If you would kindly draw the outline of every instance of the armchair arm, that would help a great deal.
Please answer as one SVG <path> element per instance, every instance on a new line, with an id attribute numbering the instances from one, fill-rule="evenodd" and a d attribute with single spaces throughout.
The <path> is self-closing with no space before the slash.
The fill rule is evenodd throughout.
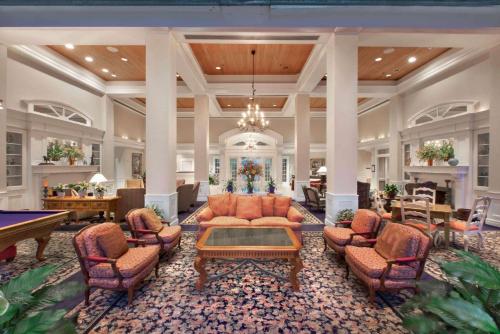
<path id="1" fill-rule="evenodd" d="M 352 242 L 354 237 L 357 236 L 363 236 L 367 238 L 372 236 L 374 234 L 371 232 L 364 232 L 360 233 L 352 233 L 350 236 L 349 240 L 347 244 L 350 245 Z M 368 240 L 373 240 L 372 238 Z M 375 240 L 376 242 L 376 239 L 373 239 Z"/>
<path id="2" fill-rule="evenodd" d="M 144 247 L 145 245 L 145 240 L 141 239 L 132 238 L 128 238 L 127 241 L 129 243 L 135 244 L 135 245 Z"/>
<path id="3" fill-rule="evenodd" d="M 199 222 L 203 222 L 212 220 L 214 218 L 214 214 L 212 210 L 208 207 L 204 209 L 196 216 L 196 220 Z"/>
<path id="4" fill-rule="evenodd" d="M 303 221 L 304 220 L 304 216 L 294 207 L 290 206 L 290 207 L 287 213 L 287 219 L 291 222 L 297 222 L 299 223 Z"/>
<path id="5" fill-rule="evenodd" d="M 352 223 L 352 221 L 337 221 L 339 222 L 335 222 L 335 226 L 342 225 L 351 225 Z"/>
<path id="6" fill-rule="evenodd" d="M 152 230 L 142 229 L 137 229 L 135 230 L 137 233 L 144 234 L 153 234 L 158 235 L 156 234 L 160 233 Z"/>
<path id="7" fill-rule="evenodd" d="M 425 261 L 424 259 L 415 257 L 404 257 L 400 258 L 392 259 L 386 261 L 387 263 L 387 267 L 383 273 L 381 277 L 381 284 L 382 288 L 385 284 L 385 280 L 389 275 L 392 268 L 393 264 L 402 264 L 409 263 L 417 261 L 420 262 Z M 421 273 L 421 269 L 419 269 L 416 274 L 414 278 L 410 278 L 413 279 L 419 279 Z"/>
<path id="8" fill-rule="evenodd" d="M 363 244 L 360 244 L 359 247 L 374 247 L 375 243 L 376 245 L 377 239 L 365 239 L 367 240 L 363 240 Z"/>
<path id="9" fill-rule="evenodd" d="M 100 263 L 106 263 L 110 264 L 114 274 L 118 278 L 119 282 L 119 286 L 121 286 L 123 278 L 119 270 L 118 269 L 116 264 L 117 260 L 105 257 L 95 256 L 88 256 L 83 258 L 87 260 Z"/>
<path id="10" fill-rule="evenodd" d="M 413 262 L 417 261 L 420 261 L 420 259 L 416 257 L 401 257 L 403 258 L 399 258 L 388 260 L 387 261 L 388 264 L 407 263 Z"/>
<path id="11" fill-rule="evenodd" d="M 161 223 L 165 225 L 170 226 L 170 222 L 162 220 L 161 219 Z"/>

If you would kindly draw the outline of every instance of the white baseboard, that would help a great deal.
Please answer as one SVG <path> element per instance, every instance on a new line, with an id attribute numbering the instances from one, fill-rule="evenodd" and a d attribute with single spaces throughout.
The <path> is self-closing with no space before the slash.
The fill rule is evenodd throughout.
<path id="1" fill-rule="evenodd" d="M 346 209 L 350 209 L 356 211 L 358 207 L 358 194 L 338 194 L 327 192 L 326 195 L 326 208 L 325 225 L 335 225 L 337 213 L 341 210 Z"/>

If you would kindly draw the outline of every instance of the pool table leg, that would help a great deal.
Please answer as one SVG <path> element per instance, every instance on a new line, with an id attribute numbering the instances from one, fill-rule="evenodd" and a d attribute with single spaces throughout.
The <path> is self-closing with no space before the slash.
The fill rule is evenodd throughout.
<path id="1" fill-rule="evenodd" d="M 35 238 L 38 244 L 38 246 L 36 254 L 36 259 L 39 261 L 43 261 L 46 259 L 43 255 L 43 253 L 50 239 L 50 236 L 47 236 L 43 237 Z"/>

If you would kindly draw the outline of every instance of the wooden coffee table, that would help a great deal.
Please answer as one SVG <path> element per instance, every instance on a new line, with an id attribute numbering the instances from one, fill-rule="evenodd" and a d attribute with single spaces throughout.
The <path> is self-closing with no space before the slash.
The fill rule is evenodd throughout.
<path id="1" fill-rule="evenodd" d="M 300 255 L 301 243 L 291 229 L 287 227 L 232 227 L 209 227 L 204 233 L 196 245 L 198 253 L 194 263 L 194 268 L 198 271 L 200 275 L 196 284 L 197 290 L 202 290 L 206 282 L 214 280 L 236 270 L 241 267 L 248 264 L 252 264 L 258 269 L 279 279 L 285 280 L 289 280 L 294 291 L 299 291 L 300 287 L 297 275 L 303 267 L 303 265 Z M 234 259 L 239 262 L 239 265 L 226 273 L 221 275 L 209 277 L 205 269 L 205 265 L 208 259 Z M 277 275 L 267 271 L 260 267 L 257 261 L 260 259 L 266 259 L 270 260 L 285 259 L 289 261 L 291 265 L 290 273 L 288 278 Z"/>

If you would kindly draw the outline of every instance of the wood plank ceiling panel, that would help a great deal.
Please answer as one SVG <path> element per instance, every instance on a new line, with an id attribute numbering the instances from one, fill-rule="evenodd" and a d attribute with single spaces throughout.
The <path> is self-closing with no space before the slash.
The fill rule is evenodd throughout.
<path id="1" fill-rule="evenodd" d="M 246 96 L 218 96 L 217 100 L 223 111 L 232 111 L 237 110 L 246 109 L 248 104 L 252 101 Z M 284 106 L 287 100 L 287 96 L 256 96 L 255 102 L 259 105 L 260 109 L 264 111 L 280 111 Z"/>

